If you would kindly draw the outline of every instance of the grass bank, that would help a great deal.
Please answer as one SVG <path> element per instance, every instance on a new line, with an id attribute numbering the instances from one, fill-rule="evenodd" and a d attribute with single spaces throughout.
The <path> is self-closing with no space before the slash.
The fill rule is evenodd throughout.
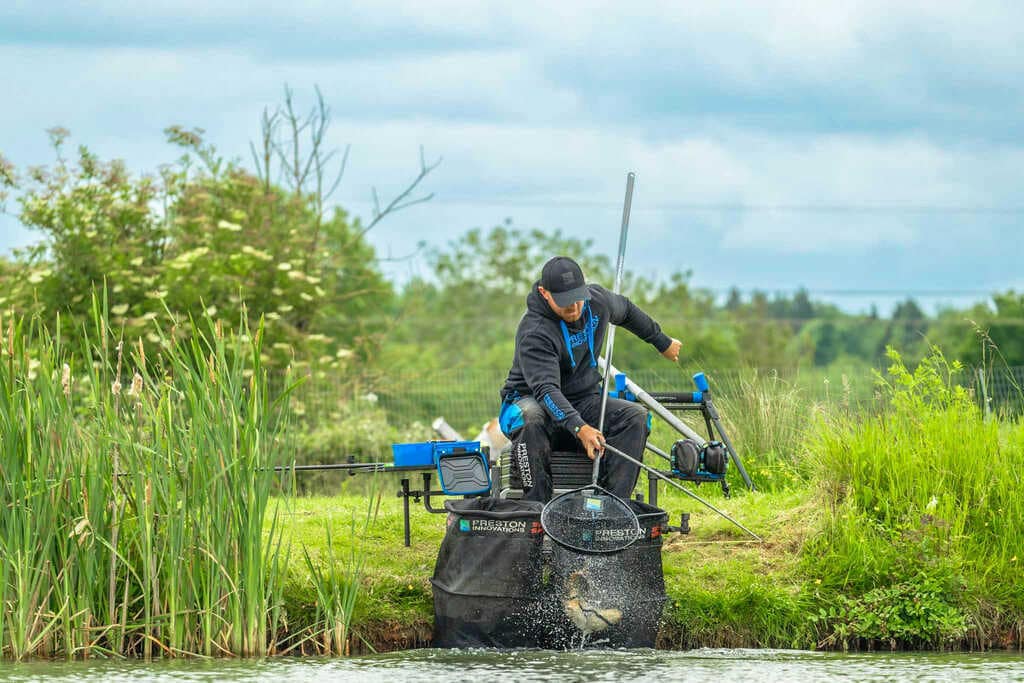
<path id="1" fill-rule="evenodd" d="M 104 303 L 95 301 L 93 326 L 74 340 L 51 338 L 36 320 L 0 320 L 0 655 L 5 658 L 340 653 L 428 644 L 431 632 L 430 575 L 444 528 L 444 517 L 413 509 L 413 547 L 404 548 L 397 482 L 382 475 L 370 485 L 358 476 L 345 486 L 360 489 L 321 499 L 280 495 L 291 487 L 273 474 L 272 466 L 295 460 L 297 426 L 289 422 L 287 377 L 271 378 L 261 364 L 261 330 L 227 330 L 216 321 L 154 329 L 150 347 L 112 331 Z M 737 480 L 730 501 L 709 486 L 700 491 L 767 540 L 751 544 L 739 530 L 675 492 L 664 490 L 660 503 L 674 516 L 689 511 L 693 534 L 667 538 L 663 559 L 669 598 L 660 642 L 666 647 L 727 646 L 890 648 L 1020 647 L 1024 630 L 1024 530 L 1020 472 L 1024 469 L 1024 422 L 985 418 L 955 378 L 960 368 L 936 351 L 910 372 L 895 354 L 870 412 L 841 401 L 821 406 L 772 376 L 754 376 L 719 395 L 735 440 L 763 492 L 747 494 Z"/>
<path id="2" fill-rule="evenodd" d="M 764 647 L 882 649 L 1020 648 L 1024 642 L 1024 585 L 1019 567 L 1024 555 L 1024 499 L 1019 485 L 1024 462 L 1024 423 L 985 419 L 968 393 L 955 382 L 959 367 L 936 351 L 910 372 L 894 352 L 889 373 L 879 380 L 876 410 L 868 414 L 841 406 L 802 405 L 793 391 L 748 391 L 746 401 L 790 402 L 775 412 L 752 405 L 741 411 L 736 430 L 755 434 L 764 445 L 753 460 L 755 472 L 775 474 L 756 495 L 734 487 L 735 497 L 726 501 L 710 486 L 700 492 L 764 537 L 765 543 L 752 543 L 734 526 L 680 494 L 662 489 L 660 503 L 677 521 L 679 512 L 691 512 L 692 534 L 668 536 L 663 556 L 669 598 L 661 638 L 662 647 Z M 412 548 L 403 548 L 400 509 L 393 482 L 383 484 L 378 520 L 364 542 L 355 542 L 366 556 L 364 590 L 353 614 L 352 631 L 377 649 L 423 644 L 430 631 L 432 602 L 429 580 L 445 517 L 414 510 Z M 316 546 L 321 524 L 345 525 L 366 498 L 357 494 L 296 500 L 287 529 L 292 541 Z M 310 613 L 315 599 L 300 572 L 295 572 L 288 593 L 288 614 Z M 352 548 L 352 539 L 337 538 L 335 553 Z M 743 430 L 742 415 L 754 415 L 756 429 Z"/>

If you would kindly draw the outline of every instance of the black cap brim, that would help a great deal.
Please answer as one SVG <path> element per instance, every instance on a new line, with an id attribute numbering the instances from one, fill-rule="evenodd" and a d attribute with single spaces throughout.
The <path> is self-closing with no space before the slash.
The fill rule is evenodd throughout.
<path id="1" fill-rule="evenodd" d="M 550 292 L 556 304 L 560 307 L 568 307 L 578 301 L 584 301 L 590 299 L 587 284 L 582 286 L 563 292 Z"/>

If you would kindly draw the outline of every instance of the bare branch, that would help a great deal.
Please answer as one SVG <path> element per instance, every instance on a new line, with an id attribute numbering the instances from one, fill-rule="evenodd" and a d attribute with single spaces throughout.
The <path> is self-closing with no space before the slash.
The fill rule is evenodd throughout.
<path id="1" fill-rule="evenodd" d="M 433 193 L 417 198 L 409 198 L 411 194 L 427 175 L 439 166 L 443 158 L 439 157 L 437 161 L 429 165 L 425 161 L 423 146 L 420 146 L 420 170 L 416 178 L 382 210 L 381 210 L 376 188 L 372 188 L 374 204 L 373 218 L 370 223 L 358 233 L 356 237 L 362 237 L 386 216 L 392 213 L 416 204 L 428 201 L 433 197 Z"/>
<path id="2" fill-rule="evenodd" d="M 325 200 L 334 194 L 340 184 L 346 169 L 348 159 L 351 145 L 346 145 L 337 176 L 324 196 Z"/>
<path id="3" fill-rule="evenodd" d="M 421 241 L 417 245 L 416 249 L 412 252 L 403 256 L 395 257 L 391 256 L 374 258 L 374 261 L 378 263 L 391 263 L 411 260 L 422 253 L 426 247 L 426 243 Z"/>
<path id="4" fill-rule="evenodd" d="M 250 148 L 257 176 L 264 186 L 264 193 L 269 195 L 271 183 L 271 164 L 274 153 L 275 138 L 278 125 L 279 110 L 275 110 L 272 115 L 265 107 L 261 116 L 261 146 L 262 156 L 258 153 L 254 143 L 250 142 Z"/>

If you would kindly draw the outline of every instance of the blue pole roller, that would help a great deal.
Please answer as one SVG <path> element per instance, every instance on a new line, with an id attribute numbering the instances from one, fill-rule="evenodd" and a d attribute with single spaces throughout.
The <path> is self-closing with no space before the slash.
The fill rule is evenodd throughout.
<path id="1" fill-rule="evenodd" d="M 704 392 L 709 391 L 709 385 L 705 375 L 703 372 L 699 372 L 693 375 L 693 380 L 695 385 L 699 391 Z"/>

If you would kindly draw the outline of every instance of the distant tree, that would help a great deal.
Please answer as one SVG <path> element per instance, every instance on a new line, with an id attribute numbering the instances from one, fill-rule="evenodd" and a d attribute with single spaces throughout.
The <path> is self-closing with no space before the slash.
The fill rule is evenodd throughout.
<path id="1" fill-rule="evenodd" d="M 791 313 L 792 318 L 800 320 L 806 320 L 815 317 L 815 311 L 810 299 L 809 295 L 806 289 L 802 287 L 795 292 L 793 299 Z"/>
<path id="2" fill-rule="evenodd" d="M 265 350 L 279 364 L 307 363 L 311 357 L 336 366 L 338 356 L 367 346 L 386 322 L 377 315 L 376 330 L 366 330 L 363 314 L 374 306 L 388 307 L 393 292 L 381 274 L 365 234 L 388 214 L 427 199 L 412 193 L 433 167 L 420 158 L 420 172 L 404 191 L 382 205 L 374 191 L 375 207 L 366 225 L 327 204 L 342 175 L 348 154 L 339 159 L 323 145 L 330 113 L 319 96 L 316 106 L 306 115 L 297 114 L 288 89 L 283 107 L 263 115 L 262 142 L 252 145 L 256 172 L 243 168 L 239 162 L 222 158 L 197 129 L 167 128 L 168 141 L 185 151 L 179 161 L 152 174 L 132 175 L 121 161 L 102 161 L 83 145 L 72 158 L 64 152 L 69 133 L 57 127 L 49 132 L 57 160 L 51 168 L 34 167 L 17 186 L 21 223 L 40 231 L 44 238 L 18 257 L 25 276 L 17 279 L 7 298 L 21 312 L 39 311 L 50 322 L 59 311 L 62 326 L 80 327 L 90 316 L 91 292 L 105 290 L 111 321 L 131 336 L 147 336 L 155 344 L 150 324 L 167 310 L 179 317 L 182 331 L 190 316 L 208 315 L 234 324 L 241 315 L 267 318 Z M 9 192 L 16 178 L 5 164 L 0 183 Z"/>
<path id="3" fill-rule="evenodd" d="M 813 359 L 816 366 L 822 367 L 827 366 L 837 359 L 841 350 L 841 340 L 836 328 L 835 323 L 830 320 L 825 320 L 818 325 L 814 337 L 815 342 Z"/>
<path id="4" fill-rule="evenodd" d="M 896 305 L 886 330 L 875 351 L 877 357 L 884 357 L 888 346 L 901 350 L 904 358 L 911 362 L 917 362 L 928 350 L 926 335 L 929 327 L 927 318 L 916 302 L 911 297 Z"/>
<path id="5" fill-rule="evenodd" d="M 727 300 L 725 304 L 725 309 L 728 311 L 737 311 L 742 305 L 742 297 L 738 288 L 734 286 L 730 288 Z"/>

